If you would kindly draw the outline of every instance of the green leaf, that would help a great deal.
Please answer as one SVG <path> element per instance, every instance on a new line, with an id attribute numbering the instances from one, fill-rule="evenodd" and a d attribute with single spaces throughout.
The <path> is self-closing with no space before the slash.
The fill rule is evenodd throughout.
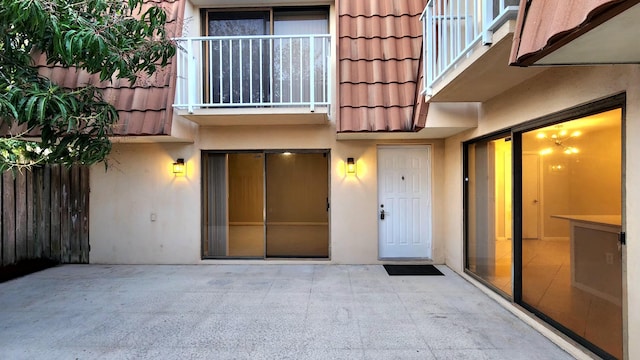
<path id="1" fill-rule="evenodd" d="M 45 118 L 45 114 L 47 103 L 47 97 L 43 97 L 38 100 L 38 120 L 40 123 L 44 123 L 46 119 Z"/>
<path id="2" fill-rule="evenodd" d="M 162 9 L 145 5 L 143 0 L 118 1 L 114 0 L 0 0 L 0 113 L 4 114 L 1 122 L 10 126 L 19 124 L 29 129 L 39 129 L 42 145 L 56 147 L 49 159 L 68 164 L 76 162 L 91 164 L 104 160 L 111 148 L 109 137 L 118 118 L 117 109 L 104 101 L 99 90 L 89 86 L 76 89 L 63 89 L 39 74 L 38 64 L 32 62 L 32 54 L 44 53 L 48 66 L 75 67 L 98 75 L 102 81 L 108 81 L 114 76 L 136 81 L 138 73 L 154 74 L 159 64 L 165 66 L 175 53 L 175 47 L 166 37 L 164 26 L 166 15 Z M 0 169 L 4 169 L 23 155 L 23 142 L 16 139 L 0 143 Z M 75 150 L 69 151 L 68 146 L 72 146 Z"/>
<path id="3" fill-rule="evenodd" d="M 26 104 L 25 109 L 25 117 L 26 121 L 30 121 L 32 119 L 33 115 L 34 106 L 36 102 L 39 99 L 35 96 L 31 96 L 33 97 L 29 98 Z"/>

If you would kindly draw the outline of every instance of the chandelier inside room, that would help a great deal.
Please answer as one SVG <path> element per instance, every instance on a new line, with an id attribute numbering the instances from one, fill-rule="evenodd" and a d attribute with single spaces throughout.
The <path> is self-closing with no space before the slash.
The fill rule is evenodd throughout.
<path id="1" fill-rule="evenodd" d="M 582 132 L 575 130 L 577 131 L 570 132 L 562 128 L 562 125 L 559 125 L 553 128 L 557 131 L 552 133 L 542 132 L 538 133 L 537 136 L 538 139 L 544 139 L 550 141 L 562 150 L 562 152 L 568 155 L 580 153 L 577 147 L 566 144 L 569 141 L 580 136 Z M 548 147 L 541 150 L 540 153 L 542 155 L 548 155 L 553 153 L 555 148 L 553 147 Z"/>

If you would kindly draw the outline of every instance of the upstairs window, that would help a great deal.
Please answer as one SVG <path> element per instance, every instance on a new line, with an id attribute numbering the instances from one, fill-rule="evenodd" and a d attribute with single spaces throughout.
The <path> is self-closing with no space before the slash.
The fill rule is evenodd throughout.
<path id="1" fill-rule="evenodd" d="M 328 37 L 315 37 L 310 35 L 326 35 L 329 31 L 328 9 L 324 8 L 274 8 L 259 10 L 208 10 L 204 12 L 206 26 L 205 35 L 213 38 L 203 47 L 208 66 L 205 70 L 205 103 L 236 104 L 240 106 L 252 105 L 259 106 L 276 103 L 299 105 L 328 102 L 327 86 L 328 80 L 328 58 L 329 54 Z"/>

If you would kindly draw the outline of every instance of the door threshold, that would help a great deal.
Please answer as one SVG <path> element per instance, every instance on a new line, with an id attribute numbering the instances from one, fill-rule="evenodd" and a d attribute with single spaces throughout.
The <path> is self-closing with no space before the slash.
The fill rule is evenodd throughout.
<path id="1" fill-rule="evenodd" d="M 409 261 L 420 261 L 424 262 L 425 261 L 429 262 L 433 262 L 433 259 L 429 258 L 422 258 L 418 257 L 412 258 L 404 258 L 390 257 L 380 258 L 379 256 L 378 260 L 381 261 L 398 261 L 402 262 Z"/>

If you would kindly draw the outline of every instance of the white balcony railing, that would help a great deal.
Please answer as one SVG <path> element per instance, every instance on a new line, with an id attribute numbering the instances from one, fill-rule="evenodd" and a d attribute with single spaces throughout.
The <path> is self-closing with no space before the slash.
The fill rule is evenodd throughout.
<path id="1" fill-rule="evenodd" d="M 329 75 L 330 35 L 268 35 L 260 36 L 191 37 L 176 39 L 178 47 L 176 97 L 175 108 L 186 109 L 191 113 L 200 108 L 251 107 L 308 107 L 312 113 L 317 106 L 328 106 L 330 101 L 330 79 Z"/>
<path id="2" fill-rule="evenodd" d="M 429 0 L 421 17 L 423 24 L 423 48 L 425 52 L 424 71 L 425 91 L 427 95 L 432 95 L 433 86 L 462 58 L 470 53 L 474 47 L 481 42 L 485 45 L 490 45 L 493 32 L 508 20 L 516 18 L 519 0 Z"/>

